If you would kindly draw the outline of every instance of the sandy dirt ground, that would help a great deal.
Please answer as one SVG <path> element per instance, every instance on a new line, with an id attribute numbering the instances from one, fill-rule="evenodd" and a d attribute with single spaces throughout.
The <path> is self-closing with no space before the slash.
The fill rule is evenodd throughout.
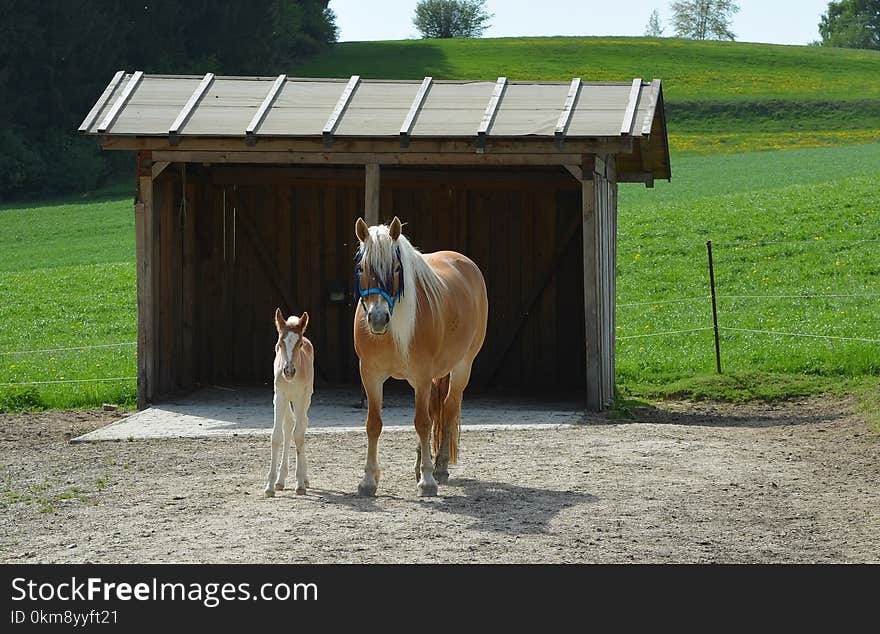
<path id="1" fill-rule="evenodd" d="M 848 400 L 811 399 L 782 405 L 727 405 L 671 403 L 636 410 L 634 422 L 592 417 L 584 425 L 551 430 L 463 431 L 461 459 L 437 498 L 418 498 L 413 471 L 415 431 L 383 432 L 378 451 L 383 474 L 376 499 L 354 495 L 364 467 L 365 433 L 323 434 L 308 438 L 311 491 L 299 497 L 291 490 L 266 499 L 262 492 L 269 455 L 268 437 L 135 441 L 67 444 L 69 439 L 118 419 L 119 413 L 84 411 L 0 415 L 0 562 L 57 562 L 450 563 L 655 562 L 880 562 L 880 437 L 852 412 Z"/>

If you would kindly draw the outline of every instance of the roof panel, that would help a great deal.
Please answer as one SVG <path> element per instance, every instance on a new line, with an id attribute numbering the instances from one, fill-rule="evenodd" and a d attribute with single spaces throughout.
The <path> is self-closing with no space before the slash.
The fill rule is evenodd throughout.
<path id="1" fill-rule="evenodd" d="M 493 123 L 489 130 L 489 134 L 508 136 L 543 135 L 552 136 L 567 96 L 569 85 L 565 84 L 547 85 L 509 84 L 506 88 Z"/>

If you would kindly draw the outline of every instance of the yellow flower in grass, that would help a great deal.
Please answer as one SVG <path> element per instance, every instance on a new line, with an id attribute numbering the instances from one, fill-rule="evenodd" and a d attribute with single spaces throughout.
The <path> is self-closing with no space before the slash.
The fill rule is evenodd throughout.
<path id="1" fill-rule="evenodd" d="M 818 241 L 823 240 L 823 237 L 821 236 L 816 236 L 815 235 L 814 240 Z"/>
<path id="2" fill-rule="evenodd" d="M 15 369 L 17 366 L 14 364 L 12 364 L 8 367 L 11 369 Z"/>
<path id="3" fill-rule="evenodd" d="M 841 266 L 841 262 L 839 260 L 835 262 L 837 267 Z"/>

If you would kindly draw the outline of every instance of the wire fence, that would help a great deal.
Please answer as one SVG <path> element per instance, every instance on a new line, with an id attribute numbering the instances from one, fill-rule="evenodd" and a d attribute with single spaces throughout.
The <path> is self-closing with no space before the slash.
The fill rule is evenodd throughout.
<path id="1" fill-rule="evenodd" d="M 713 278 L 709 293 L 700 296 L 654 298 L 617 304 L 617 308 L 630 308 L 692 303 L 705 309 L 710 300 L 738 301 L 867 299 L 880 297 L 880 292 L 848 293 L 831 293 L 804 291 L 797 293 L 763 294 L 717 294 Z M 718 333 L 726 332 L 876 344 L 880 344 L 880 338 L 853 336 L 832 335 L 729 326 L 718 322 L 717 308 L 713 306 L 713 324 L 691 328 L 617 336 L 618 341 L 667 337 L 714 331 L 718 342 Z M 880 238 L 853 239 L 849 240 L 818 237 L 811 239 L 797 240 L 721 242 L 708 242 L 710 267 L 712 257 L 711 246 L 732 247 L 736 248 L 775 245 L 861 244 L 880 243 Z M 20 350 L 0 351 L 0 357 L 10 357 L 39 354 L 119 348 L 137 346 L 136 340 L 113 343 Z M 136 381 L 137 376 L 117 376 L 113 377 L 88 377 L 84 378 L 10 382 L 0 382 L 0 387 L 7 387 Z M 637 247 L 635 253 L 677 253 L 694 250 L 704 245 L 683 244 L 644 249 Z M 93 297 L 118 300 L 120 296 L 107 294 Z M 34 303 L 22 300 L 4 303 L 4 305 Z M 721 362 L 720 345 L 716 350 L 718 368 Z"/>
<path id="2" fill-rule="evenodd" d="M 701 327 L 671 330 L 659 332 L 617 336 L 617 341 L 658 337 L 669 337 L 715 330 L 716 359 L 718 371 L 721 372 L 721 350 L 719 334 L 724 332 L 753 334 L 875 344 L 880 344 L 880 338 L 871 337 L 834 335 L 730 326 L 719 322 L 717 301 L 815 300 L 851 300 L 874 299 L 880 297 L 880 292 L 854 292 L 850 293 L 801 291 L 796 293 L 762 294 L 718 294 L 713 273 L 713 246 L 732 247 L 736 248 L 773 245 L 815 245 L 823 243 L 854 245 L 880 243 L 880 238 L 852 239 L 828 239 L 818 236 L 811 240 L 724 242 L 707 242 L 705 246 L 708 255 L 709 291 L 706 295 L 686 297 L 668 297 L 616 304 L 618 308 L 690 303 L 705 307 L 711 300 L 712 324 Z M 661 247 L 658 251 L 669 252 L 684 249 L 686 245 L 677 245 L 670 247 Z M 639 248 L 636 253 L 646 252 Z M 697 247 L 690 244 L 691 250 Z"/>

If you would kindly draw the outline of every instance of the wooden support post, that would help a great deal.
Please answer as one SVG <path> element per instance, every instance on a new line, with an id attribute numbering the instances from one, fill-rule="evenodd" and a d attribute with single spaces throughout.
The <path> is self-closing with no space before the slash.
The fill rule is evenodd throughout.
<path id="1" fill-rule="evenodd" d="M 596 210 L 595 184 L 593 180 L 593 171 L 594 155 L 585 156 L 582 169 L 585 177 L 582 181 L 583 259 L 586 374 L 586 397 L 588 411 L 600 411 L 602 407 L 600 387 L 600 347 L 598 267 L 599 227 Z"/>
<path id="2" fill-rule="evenodd" d="M 153 259 L 155 235 L 155 223 L 152 168 L 149 150 L 138 153 L 137 164 L 138 184 L 135 208 L 138 331 L 137 342 L 137 409 L 144 409 L 155 394 L 155 341 Z"/>
<path id="3" fill-rule="evenodd" d="M 365 167 L 365 209 L 364 207 L 365 220 L 368 226 L 373 226 L 379 224 L 380 218 L 380 167 L 378 163 L 368 163 Z"/>
<path id="4" fill-rule="evenodd" d="M 614 155 L 584 156 L 582 188 L 584 267 L 584 292 L 587 406 L 590 411 L 601 411 L 614 402 L 614 363 L 615 329 L 616 273 L 616 206 L 617 192 L 615 162 Z"/>

